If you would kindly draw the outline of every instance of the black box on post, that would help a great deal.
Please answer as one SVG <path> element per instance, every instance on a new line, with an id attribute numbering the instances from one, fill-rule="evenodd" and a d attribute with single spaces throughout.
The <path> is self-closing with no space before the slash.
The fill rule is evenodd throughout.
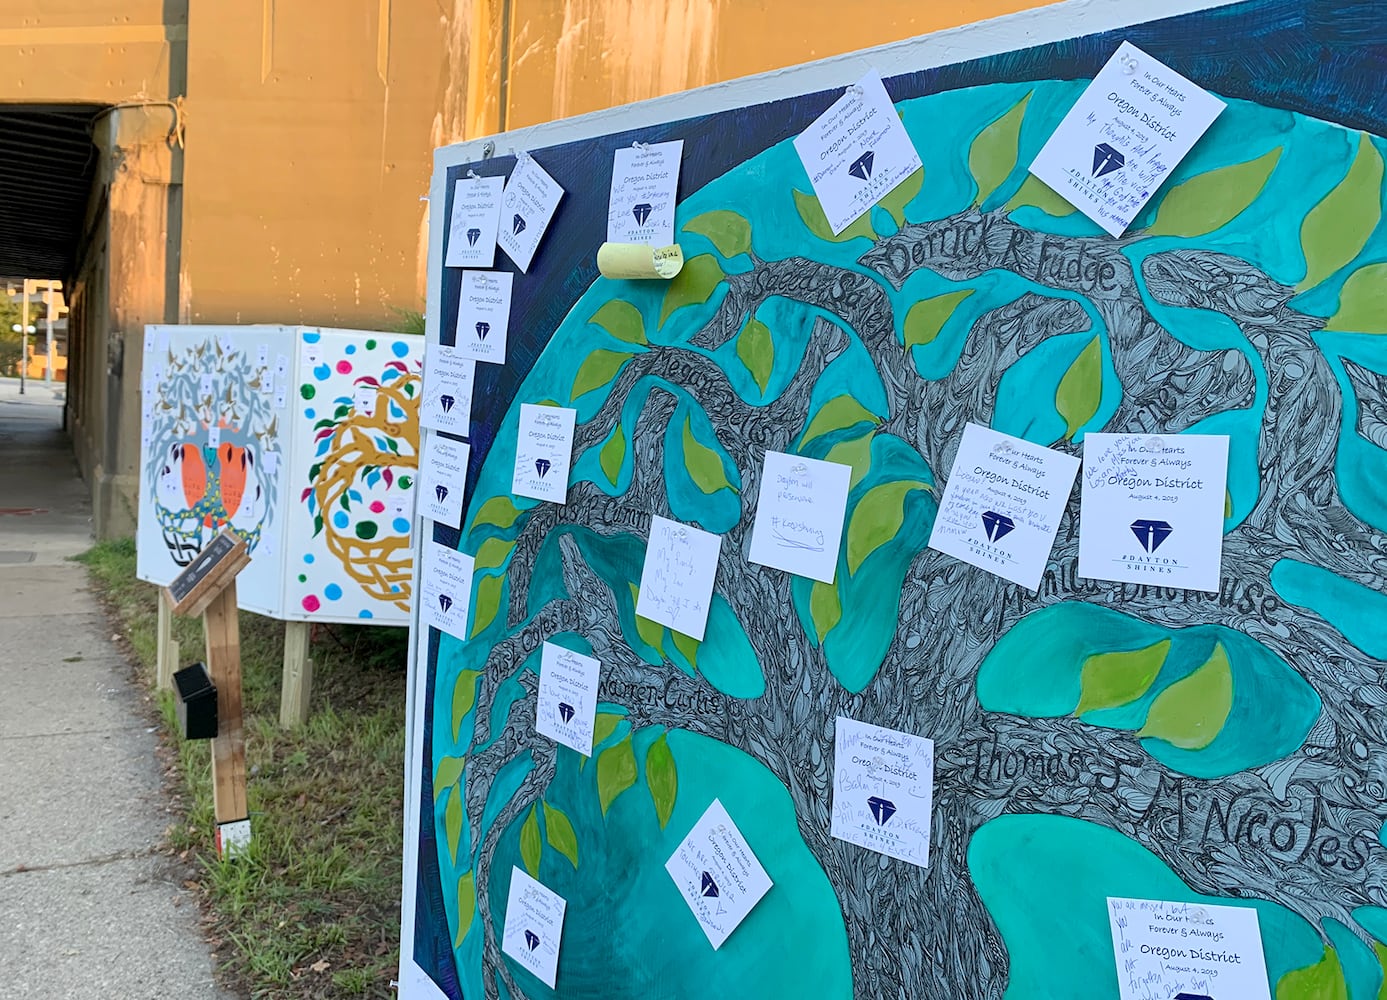
<path id="1" fill-rule="evenodd" d="M 216 688 L 204 663 L 198 662 L 174 673 L 173 679 L 178 699 L 176 711 L 183 736 L 188 739 L 213 739 L 217 736 L 218 722 Z"/>

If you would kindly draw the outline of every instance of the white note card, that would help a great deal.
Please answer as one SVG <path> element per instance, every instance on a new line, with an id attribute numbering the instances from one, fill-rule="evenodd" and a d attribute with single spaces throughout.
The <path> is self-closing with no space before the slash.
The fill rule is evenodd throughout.
<path id="1" fill-rule="evenodd" d="M 445 261 L 446 267 L 493 267 L 496 245 L 504 179 L 499 177 L 463 177 L 455 182 L 448 245 Z"/>
<path id="2" fill-rule="evenodd" d="M 674 215 L 683 145 L 682 139 L 668 142 L 627 147 L 615 150 L 609 202 L 607 241 L 613 243 L 647 244 L 662 247 L 674 244 Z"/>
<path id="3" fill-rule="evenodd" d="M 836 721 L 831 836 L 921 867 L 928 867 L 929 858 L 934 770 L 934 745 L 931 739 L 838 717 Z"/>
<path id="4" fill-rule="evenodd" d="M 667 862 L 666 868 L 714 949 L 718 949 L 772 886 L 772 881 L 720 801 L 715 799 Z"/>
<path id="5" fill-rule="evenodd" d="M 460 526 L 470 451 L 468 443 L 450 440 L 437 433 L 431 433 L 426 437 L 422 451 L 419 473 L 419 515 L 455 528 Z"/>
<path id="6" fill-rule="evenodd" d="M 1225 107 L 1225 103 L 1129 43 L 1124 41 L 1058 126 L 1032 163 L 1029 171 L 1114 236 L 1120 236 Z"/>
<path id="7" fill-rule="evenodd" d="M 420 413 L 420 426 L 463 435 L 469 435 L 476 361 L 442 345 L 430 344 L 427 350 Z"/>
<path id="8" fill-rule="evenodd" d="M 512 494 L 560 504 L 566 503 L 576 413 L 575 409 L 522 403 L 517 440 L 517 450 L 512 482 Z"/>
<path id="9" fill-rule="evenodd" d="M 502 951 L 551 988 L 555 986 L 558 960 L 566 903 L 564 899 L 517 867 L 513 867 L 504 920 Z"/>
<path id="10" fill-rule="evenodd" d="M 420 625 L 432 626 L 461 640 L 466 639 L 474 570 L 474 557 L 434 542 L 429 536 L 432 532 L 425 530 L 422 539 L 422 563 L 420 577 Z"/>
<path id="11" fill-rule="evenodd" d="M 657 515 L 652 517 L 650 535 L 642 571 L 636 614 L 702 642 L 704 637 L 711 601 L 722 537 Z"/>
<path id="12" fill-rule="evenodd" d="M 1086 578 L 1215 592 L 1219 591 L 1229 442 L 1227 435 L 1120 435 L 1085 434 L 1081 497 L 1078 576 Z"/>
<path id="13" fill-rule="evenodd" d="M 1040 586 L 1063 512 L 1067 505 L 1080 459 L 970 422 L 965 428 L 932 529 L 929 546 L 1034 591 Z"/>
<path id="14" fill-rule="evenodd" d="M 1256 909 L 1245 907 L 1108 897 L 1107 902 L 1115 956 L 1120 1000 L 1225 1000 L 1270 1000 L 1270 990 Z"/>
<path id="15" fill-rule="evenodd" d="M 564 191 L 529 154 L 521 154 L 504 190 L 498 244 L 522 272 L 528 271 L 541 239 L 550 223 Z"/>
<path id="16" fill-rule="evenodd" d="M 463 272 L 454 349 L 456 353 L 480 361 L 501 364 L 505 363 L 513 278 L 510 272 L 469 271 Z"/>
<path id="17" fill-rule="evenodd" d="M 536 731 L 586 756 L 591 755 L 601 665 L 599 660 L 570 650 L 551 642 L 545 642 L 543 646 L 536 712 Z"/>
<path id="18" fill-rule="evenodd" d="M 827 583 L 834 582 L 841 541 L 852 470 L 850 466 L 776 452 L 766 452 L 749 554 L 749 561 Z"/>
<path id="19" fill-rule="evenodd" d="M 878 73 L 872 71 L 851 88 L 794 140 L 794 145 L 834 234 L 839 234 L 923 165 Z"/>

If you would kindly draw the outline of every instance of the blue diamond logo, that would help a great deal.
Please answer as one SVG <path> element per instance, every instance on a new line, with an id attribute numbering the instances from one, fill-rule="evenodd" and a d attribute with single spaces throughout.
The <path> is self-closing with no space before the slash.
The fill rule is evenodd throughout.
<path id="1" fill-rule="evenodd" d="M 703 871 L 701 875 L 701 896 L 709 898 L 717 898 L 721 895 L 716 882 L 709 872 Z"/>
<path id="2" fill-rule="evenodd" d="M 1014 521 L 1009 517 L 994 511 L 985 511 L 981 517 L 988 540 L 995 543 L 1015 529 Z"/>
<path id="3" fill-rule="evenodd" d="M 1101 177 L 1120 169 L 1126 164 L 1123 154 L 1107 143 L 1100 143 L 1095 148 L 1092 173 L 1094 177 Z"/>
<path id="4" fill-rule="evenodd" d="M 573 706 L 567 703 L 559 703 L 558 708 L 559 715 L 564 723 L 571 722 L 575 714 L 575 710 Z"/>
<path id="5" fill-rule="evenodd" d="M 1163 520 L 1137 519 L 1130 526 L 1134 535 L 1145 551 L 1153 554 L 1173 532 L 1172 526 L 1167 522 Z"/>
<path id="6" fill-rule="evenodd" d="M 896 812 L 896 807 L 892 801 L 878 796 L 871 796 L 866 800 L 873 817 L 879 826 L 885 825 Z"/>
<path id="7" fill-rule="evenodd" d="M 442 503 L 447 498 L 449 491 L 445 485 L 440 484 L 435 487 L 435 491 L 438 502 Z"/>
<path id="8" fill-rule="evenodd" d="M 540 458 L 535 460 L 535 466 L 537 474 L 542 478 L 546 476 L 551 466 L 550 460 Z"/>
<path id="9" fill-rule="evenodd" d="M 445 613 L 449 611 L 453 603 L 453 599 L 448 595 L 444 594 L 440 594 L 438 600 L 441 610 Z"/>
<path id="10" fill-rule="evenodd" d="M 479 340 L 485 340 L 490 330 L 490 324 L 487 322 L 479 322 L 474 325 Z"/>
<path id="11" fill-rule="evenodd" d="M 632 212 L 636 222 L 640 226 L 644 226 L 652 211 L 652 206 L 647 203 L 641 203 L 633 206 Z"/>
<path id="12" fill-rule="evenodd" d="M 874 164 L 874 152 L 869 150 L 857 158 L 850 166 L 848 171 L 850 175 L 864 181 L 868 180 L 871 176 Z"/>
<path id="13" fill-rule="evenodd" d="M 469 228 L 466 232 L 466 238 L 469 246 L 475 246 L 481 235 L 481 230 L 478 228 Z"/>
<path id="14" fill-rule="evenodd" d="M 530 951 L 534 951 L 538 946 L 540 942 L 540 937 L 531 930 L 527 929 L 524 932 L 525 941 Z"/>
<path id="15" fill-rule="evenodd" d="M 445 395 L 440 396 L 440 405 L 445 413 L 450 412 L 455 403 L 455 398 L 451 395 Z"/>
<path id="16" fill-rule="evenodd" d="M 518 235 L 526 229 L 526 220 L 518 213 L 513 216 L 513 234 Z"/>

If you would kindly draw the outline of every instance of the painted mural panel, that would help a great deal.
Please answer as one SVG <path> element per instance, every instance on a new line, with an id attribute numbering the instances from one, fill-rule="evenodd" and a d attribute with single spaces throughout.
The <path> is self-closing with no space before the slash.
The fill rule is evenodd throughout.
<path id="1" fill-rule="evenodd" d="M 295 448 L 289 490 L 295 501 L 289 517 L 285 618 L 403 624 L 408 620 L 413 572 L 412 523 L 419 440 L 418 416 L 422 345 L 419 337 L 349 331 L 301 329 L 295 390 Z"/>
<path id="2" fill-rule="evenodd" d="M 789 140 L 841 94 L 840 89 L 531 152 L 570 193 L 529 275 L 516 281 L 510 366 L 479 366 L 467 510 L 460 531 L 435 525 L 433 538 L 477 557 L 470 639 L 429 635 L 414 716 L 417 879 L 406 888 L 405 996 L 1053 998 L 1117 997 L 1106 896 L 1255 907 L 1277 1000 L 1378 997 L 1387 967 L 1387 501 L 1387 315 L 1382 214 L 1386 116 L 1370 70 L 1387 52 L 1387 24 L 1355 4 L 1254 1 L 885 81 L 925 165 L 840 236 L 830 232 Z M 927 548 L 937 498 L 968 420 L 1079 456 L 1088 432 L 1228 434 L 1231 447 L 1219 592 L 1079 579 L 1077 501 L 1071 501 L 1036 593 Z M 1125 38 L 1217 93 L 1230 107 L 1121 239 L 1112 239 L 1025 173 L 1027 165 L 1092 75 Z M 834 723 L 841 716 L 934 739 L 936 781 L 929 867 L 900 863 L 829 836 Z M 670 285 L 598 279 L 590 259 L 604 232 L 606 174 L 614 148 L 674 138 L 687 142 L 677 227 L 688 265 Z M 745 559 L 765 452 L 786 452 L 853 466 L 843 549 L 833 584 L 788 576 Z M 664 862 L 715 797 L 725 805 L 775 885 L 720 950 L 712 950 L 663 870 Z M 649 522 L 657 514 L 725 536 L 706 639 L 699 644 L 633 614 Z M 545 640 L 601 660 L 593 759 L 533 734 L 537 673 Z M 578 409 L 568 504 L 538 504 L 509 494 L 520 405 L 548 401 Z M 568 901 L 556 989 L 551 991 L 499 950 L 511 868 L 525 869 Z M 434 262 L 435 334 L 452 329 L 459 276 Z M 511 158 L 448 165 L 441 191 L 466 172 L 506 173 Z"/>

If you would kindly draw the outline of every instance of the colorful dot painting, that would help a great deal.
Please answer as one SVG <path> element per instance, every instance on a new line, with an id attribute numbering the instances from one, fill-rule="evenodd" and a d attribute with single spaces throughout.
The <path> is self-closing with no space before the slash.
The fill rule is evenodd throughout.
<path id="1" fill-rule="evenodd" d="M 344 359 L 338 361 L 336 365 L 336 369 L 339 374 L 351 374 L 353 370 L 351 362 Z"/>

